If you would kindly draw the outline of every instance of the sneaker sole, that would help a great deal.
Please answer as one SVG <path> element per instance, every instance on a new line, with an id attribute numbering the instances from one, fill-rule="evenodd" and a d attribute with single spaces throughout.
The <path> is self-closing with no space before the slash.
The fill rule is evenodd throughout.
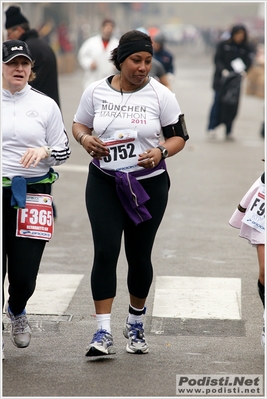
<path id="1" fill-rule="evenodd" d="M 126 351 L 129 353 L 140 355 L 144 355 L 149 352 L 149 348 L 148 347 L 145 349 L 139 348 L 131 349 L 127 343 L 126 347 Z M 129 332 L 127 327 L 124 327 L 123 332 L 124 337 L 127 339 L 129 339 Z"/>
<path id="2" fill-rule="evenodd" d="M 143 349 L 131 349 L 127 343 L 126 347 L 126 351 L 131 354 L 147 354 L 149 352 L 149 348 Z"/>
<path id="3" fill-rule="evenodd" d="M 30 339 L 28 343 L 27 344 L 23 343 L 21 344 L 16 342 L 13 337 L 12 334 L 12 330 L 10 333 L 10 337 L 11 341 L 14 345 L 15 346 L 18 348 L 25 348 L 29 346 L 31 338 L 31 330 L 30 333 Z M 5 306 L 5 312 L 7 317 L 11 320 L 11 318 L 10 314 L 8 310 L 8 301 Z"/>
<path id="4" fill-rule="evenodd" d="M 18 348 L 27 348 L 29 346 L 30 342 L 30 341 L 26 344 L 21 343 L 23 344 L 21 344 L 16 342 L 12 336 L 10 336 L 12 343 Z"/>
<path id="5" fill-rule="evenodd" d="M 31 339 L 31 332 L 29 332 L 30 336 L 29 341 L 28 343 L 24 342 L 16 342 L 15 339 L 12 334 L 12 331 L 10 331 L 10 339 L 13 344 L 18 348 L 25 348 L 29 346 Z"/>
<path id="6" fill-rule="evenodd" d="M 92 346 L 93 347 L 90 347 L 85 356 L 89 357 L 98 356 L 103 356 L 116 354 L 116 352 L 114 348 L 110 348 L 110 347 L 106 350 L 103 348 L 100 349 L 100 348 Z"/>
<path id="7" fill-rule="evenodd" d="M 149 348 L 148 347 L 145 349 L 139 348 L 131 349 L 127 343 L 126 347 L 126 351 L 129 353 L 134 354 L 147 354 L 149 352 Z M 128 330 L 126 326 L 123 330 L 123 334 L 126 339 L 129 339 Z"/>

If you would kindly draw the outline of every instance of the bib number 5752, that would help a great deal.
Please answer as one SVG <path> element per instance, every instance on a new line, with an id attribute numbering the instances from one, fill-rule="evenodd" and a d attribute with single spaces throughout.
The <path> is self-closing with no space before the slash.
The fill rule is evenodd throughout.
<path id="1" fill-rule="evenodd" d="M 124 160 L 128 158 L 132 158 L 136 157 L 136 154 L 134 153 L 135 147 L 136 146 L 132 143 L 126 143 L 128 144 L 123 144 L 109 147 L 110 153 L 102 159 L 107 163 L 108 163 L 112 161 L 118 161 L 119 159 Z"/>

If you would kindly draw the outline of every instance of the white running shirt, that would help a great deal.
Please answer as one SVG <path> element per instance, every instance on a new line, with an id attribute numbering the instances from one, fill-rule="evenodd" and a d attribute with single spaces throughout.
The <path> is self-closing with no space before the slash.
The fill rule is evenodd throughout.
<path id="1" fill-rule="evenodd" d="M 139 154 L 150 148 L 154 148 L 158 146 L 161 138 L 161 128 L 178 122 L 181 111 L 174 93 L 155 79 L 150 77 L 148 83 L 138 91 L 123 93 L 113 88 L 107 79 L 103 79 L 93 83 L 88 86 L 83 93 L 76 113 L 74 117 L 74 121 L 82 124 L 94 130 L 94 134 L 104 141 L 114 138 L 114 134 L 118 137 L 122 137 L 126 133 L 131 135 L 131 131 L 136 137 L 136 142 L 138 145 Z M 137 170 L 142 170 L 142 167 L 136 166 L 130 171 Z"/>
<path id="2" fill-rule="evenodd" d="M 3 89 L 2 92 L 2 176 L 11 179 L 15 176 L 22 176 L 26 178 L 42 176 L 48 172 L 51 166 L 59 165 L 65 162 L 70 155 L 69 140 L 64 125 L 59 107 L 54 100 L 32 88 L 28 83 L 21 91 L 17 92 L 13 95 L 10 91 Z M 48 146 L 52 148 L 52 153 L 50 157 L 41 160 L 36 167 L 23 168 L 19 162 L 22 156 L 28 148 L 42 147 L 43 146 Z"/>

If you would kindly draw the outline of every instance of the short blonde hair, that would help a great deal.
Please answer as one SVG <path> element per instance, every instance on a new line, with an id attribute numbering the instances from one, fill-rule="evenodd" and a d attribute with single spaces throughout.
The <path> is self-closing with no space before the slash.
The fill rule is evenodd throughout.
<path id="1" fill-rule="evenodd" d="M 31 72 L 28 80 L 29 82 L 33 81 L 36 77 L 36 73 L 31 69 Z M 35 67 L 34 66 L 34 60 L 31 64 L 31 68 Z"/>

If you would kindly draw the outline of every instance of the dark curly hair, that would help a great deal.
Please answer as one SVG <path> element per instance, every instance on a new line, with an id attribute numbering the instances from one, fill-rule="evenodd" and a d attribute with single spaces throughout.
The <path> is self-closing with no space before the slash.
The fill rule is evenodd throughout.
<path id="1" fill-rule="evenodd" d="M 111 52 L 111 55 L 110 60 L 117 69 L 118 70 L 120 71 L 121 69 L 120 64 L 117 59 L 118 49 L 119 46 L 125 42 L 142 40 L 144 39 L 149 41 L 151 44 L 152 46 L 152 40 L 150 36 L 138 30 L 131 30 L 133 31 L 129 31 L 122 35 L 119 41 L 119 45 Z"/>

